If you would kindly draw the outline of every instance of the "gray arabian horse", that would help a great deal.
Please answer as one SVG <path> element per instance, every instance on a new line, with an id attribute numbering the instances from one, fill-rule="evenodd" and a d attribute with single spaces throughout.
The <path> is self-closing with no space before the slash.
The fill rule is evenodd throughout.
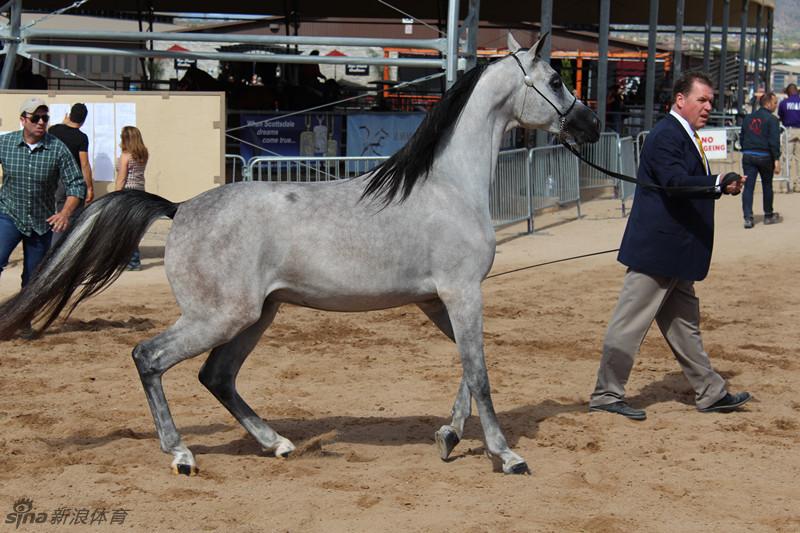
<path id="1" fill-rule="evenodd" d="M 135 246 L 154 219 L 165 215 L 174 219 L 166 242 L 164 266 L 181 314 L 169 329 L 135 346 L 132 356 L 142 382 L 163 451 L 172 455 L 175 473 L 196 474 L 196 461 L 176 429 L 162 386 L 162 374 L 178 363 L 211 350 L 198 379 L 266 450 L 284 458 L 296 447 L 259 417 L 238 394 L 235 383 L 238 371 L 284 302 L 327 311 L 356 312 L 416 304 L 444 334 L 456 342 L 464 372 L 449 423 L 434 435 L 442 458 L 446 460 L 461 437 L 474 397 L 482 425 L 488 454 L 502 463 L 503 473 L 528 473 L 527 463 L 508 446 L 494 411 L 484 356 L 481 282 L 492 267 L 496 244 L 489 208 L 490 188 L 504 132 L 513 127 L 537 128 L 590 143 L 599 138 L 599 123 L 593 112 L 571 95 L 556 72 L 538 57 L 543 38 L 526 52 L 510 37 L 511 58 L 467 71 L 428 115 L 408 144 L 375 171 L 353 179 L 330 183 L 295 184 L 256 182 L 235 183 L 210 190 L 180 204 L 144 192 L 128 191 L 112 193 L 91 204 L 59 244 L 50 250 L 33 282 L 0 307 L 0 339 L 9 339 L 30 320 L 39 320 L 45 330 L 65 307 L 71 312 L 79 302 L 105 288 L 121 274 Z"/>

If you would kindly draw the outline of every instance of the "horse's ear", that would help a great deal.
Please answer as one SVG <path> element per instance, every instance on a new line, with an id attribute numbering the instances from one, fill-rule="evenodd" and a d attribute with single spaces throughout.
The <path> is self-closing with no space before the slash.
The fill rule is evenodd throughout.
<path id="1" fill-rule="evenodd" d="M 531 49 L 535 57 L 540 57 L 541 51 L 543 47 L 545 42 L 549 36 L 549 31 L 540 36 L 539 40 L 535 43 Z"/>
<path id="2" fill-rule="evenodd" d="M 511 32 L 509 32 L 507 36 L 507 46 L 511 53 L 514 53 L 518 51 L 521 47 L 519 43 L 516 40 Z"/>

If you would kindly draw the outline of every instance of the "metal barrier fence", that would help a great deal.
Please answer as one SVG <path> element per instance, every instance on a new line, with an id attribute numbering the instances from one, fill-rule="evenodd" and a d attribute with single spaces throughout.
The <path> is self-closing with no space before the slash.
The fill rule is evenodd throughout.
<path id="1" fill-rule="evenodd" d="M 645 140 L 649 133 L 649 129 L 641 132 L 636 136 L 635 141 L 635 165 L 638 170 L 641 151 Z"/>
<path id="2" fill-rule="evenodd" d="M 618 155 L 619 145 L 619 135 L 615 132 L 603 132 L 597 143 L 581 145 L 579 149 L 583 157 L 604 168 L 609 170 L 618 172 L 619 159 Z M 579 171 L 580 177 L 580 189 L 585 190 L 600 188 L 612 187 L 616 185 L 616 181 L 597 170 L 581 162 Z"/>
<path id="3" fill-rule="evenodd" d="M 543 209 L 575 203 L 578 217 L 582 215 L 580 199 L 582 189 L 614 186 L 616 182 L 581 162 L 562 146 L 548 146 L 529 149 L 520 149 L 505 151 L 499 154 L 495 175 L 490 191 L 490 209 L 493 225 L 497 228 L 527 220 L 528 232 L 532 232 L 535 213 Z M 367 173 L 388 158 L 384 156 L 366 157 L 296 157 L 256 156 L 246 162 L 240 155 L 226 154 L 226 181 L 323 182 L 352 178 Z M 583 155 L 593 162 L 612 170 L 627 169 L 634 151 L 632 138 L 619 139 L 617 133 L 603 133 L 597 145 L 581 147 Z"/>
<path id="4" fill-rule="evenodd" d="M 632 137 L 624 137 L 619 140 L 619 172 L 627 176 L 636 177 L 637 171 L 637 163 L 635 142 Z M 632 197 L 635 191 L 636 185 L 625 181 L 618 181 L 618 195 L 621 201 L 623 218 L 626 214 L 626 201 Z"/>
<path id="5" fill-rule="evenodd" d="M 499 154 L 494 180 L 491 184 L 489 198 L 492 221 L 495 228 L 501 227 L 527 220 L 529 233 L 533 231 L 533 208 L 528 150 L 524 148 L 504 151 Z"/>
<path id="6" fill-rule="evenodd" d="M 534 212 L 549 207 L 559 207 L 575 201 L 578 215 L 580 218 L 580 201 L 581 179 L 579 173 L 579 160 L 562 146 L 537 147 L 529 150 L 529 162 L 533 193 L 532 204 Z"/>
<path id="7" fill-rule="evenodd" d="M 325 182 L 352 178 L 366 173 L 373 169 L 389 157 L 383 156 L 357 157 L 294 157 L 258 156 L 250 159 L 248 163 L 248 179 L 255 181 L 290 182 Z"/>
<path id="8" fill-rule="evenodd" d="M 242 181 L 247 181 L 247 174 L 248 168 L 246 160 L 241 155 L 233 154 L 225 154 L 225 171 L 226 183 Z"/>

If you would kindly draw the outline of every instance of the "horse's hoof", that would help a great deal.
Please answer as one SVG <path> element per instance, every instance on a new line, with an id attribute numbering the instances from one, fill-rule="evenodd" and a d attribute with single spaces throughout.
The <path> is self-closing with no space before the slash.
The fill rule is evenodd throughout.
<path id="1" fill-rule="evenodd" d="M 275 449 L 274 452 L 275 457 L 284 458 L 288 458 L 291 453 L 296 449 L 293 443 L 287 439 L 284 438 Z"/>
<path id="2" fill-rule="evenodd" d="M 455 447 L 460 441 L 460 439 L 455 431 L 446 426 L 441 427 L 435 434 L 435 441 L 439 451 L 440 457 L 443 460 L 447 460 Z"/>
<path id="3" fill-rule="evenodd" d="M 194 476 L 198 475 L 199 471 L 198 467 L 196 465 L 184 464 L 178 464 L 172 466 L 173 474 L 178 475 Z"/>
<path id="4" fill-rule="evenodd" d="M 530 474 L 531 472 L 526 462 L 522 461 L 509 465 L 503 465 L 503 472 L 506 474 L 520 475 L 523 474 Z"/>

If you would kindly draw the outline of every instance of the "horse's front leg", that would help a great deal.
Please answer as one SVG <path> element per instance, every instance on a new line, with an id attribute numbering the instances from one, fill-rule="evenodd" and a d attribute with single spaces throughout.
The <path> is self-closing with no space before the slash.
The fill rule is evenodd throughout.
<path id="1" fill-rule="evenodd" d="M 474 398 L 483 429 L 488 452 L 502 461 L 502 469 L 505 474 L 517 474 L 530 472 L 524 460 L 510 449 L 500 428 L 491 398 L 488 374 L 485 362 L 483 346 L 482 299 L 479 283 L 469 287 L 440 291 L 440 297 L 446 306 L 458 347 L 463 369 L 462 381 L 466 383 L 467 395 L 461 387 L 454 409 L 469 406 L 469 393 Z"/>

